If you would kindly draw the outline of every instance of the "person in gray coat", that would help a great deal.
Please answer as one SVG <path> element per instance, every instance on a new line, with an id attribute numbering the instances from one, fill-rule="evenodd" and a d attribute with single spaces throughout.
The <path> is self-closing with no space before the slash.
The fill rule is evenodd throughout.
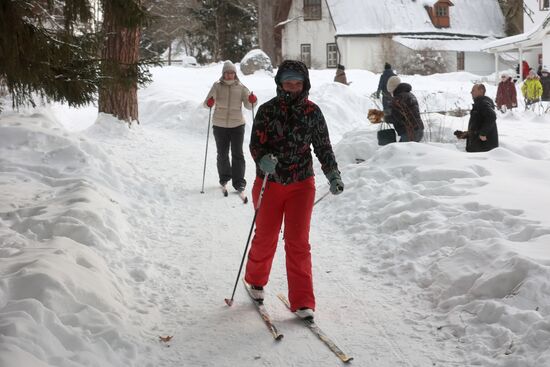
<path id="1" fill-rule="evenodd" d="M 239 80 L 236 74 L 236 66 L 230 61 L 226 61 L 223 66 L 221 78 L 213 84 L 204 102 L 205 107 L 214 108 L 213 119 L 213 134 L 216 142 L 217 152 L 217 166 L 219 177 L 219 182 L 224 188 L 230 179 L 235 190 L 242 192 L 246 188 L 245 171 L 245 160 L 242 147 L 244 139 L 245 121 L 242 111 L 242 106 L 250 110 L 257 101 L 256 96 L 247 89 Z M 231 162 L 228 154 L 231 148 Z"/>

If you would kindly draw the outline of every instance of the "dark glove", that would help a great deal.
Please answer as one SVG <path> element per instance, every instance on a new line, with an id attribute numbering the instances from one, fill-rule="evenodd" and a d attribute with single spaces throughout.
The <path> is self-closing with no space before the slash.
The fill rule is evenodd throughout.
<path id="1" fill-rule="evenodd" d="M 253 91 L 248 97 L 248 99 L 249 103 L 254 104 L 257 102 L 257 98 L 253 93 Z"/>
<path id="2" fill-rule="evenodd" d="M 338 171 L 332 171 L 326 174 L 326 176 L 330 185 L 330 191 L 333 195 L 337 195 L 343 192 L 344 188 L 344 184 Z"/>
<path id="3" fill-rule="evenodd" d="M 455 132 L 454 130 L 454 135 L 459 139 L 466 139 L 469 132 L 465 131 L 456 130 Z"/>
<path id="4" fill-rule="evenodd" d="M 275 173 L 275 169 L 278 162 L 278 159 L 272 154 L 266 154 L 260 159 L 259 164 L 259 168 L 264 172 L 268 174 L 272 174 Z"/>
<path id="5" fill-rule="evenodd" d="M 206 105 L 210 108 L 212 108 L 215 103 L 215 99 L 212 97 L 211 97 L 207 100 Z"/>

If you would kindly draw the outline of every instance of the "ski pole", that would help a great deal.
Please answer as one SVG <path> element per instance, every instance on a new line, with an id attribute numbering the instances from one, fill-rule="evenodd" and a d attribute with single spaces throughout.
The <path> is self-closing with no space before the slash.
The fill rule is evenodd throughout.
<path id="1" fill-rule="evenodd" d="M 314 206 L 326 197 L 330 192 L 331 191 L 328 191 L 324 194 L 318 199 L 314 202 L 313 206 Z"/>
<path id="2" fill-rule="evenodd" d="M 225 303 L 230 307 L 233 303 L 234 297 L 236 290 L 238 282 L 243 266 L 246 255 L 251 237 L 256 219 L 257 215 L 259 211 L 266 185 L 267 181 L 269 175 L 266 173 L 263 181 L 255 211 L 252 223 L 246 244 L 235 283 L 232 295 L 230 299 L 225 298 Z"/>
<path id="3" fill-rule="evenodd" d="M 252 118 L 252 124 L 254 124 L 254 116 L 255 118 L 254 109 L 254 104 L 252 104 L 252 110 L 251 108 Z"/>
<path id="4" fill-rule="evenodd" d="M 202 184 L 201 193 L 204 193 L 204 189 L 205 175 L 207 159 L 208 146 L 209 138 L 209 132 L 210 128 L 212 111 L 212 107 L 210 107 L 209 110 L 209 116 L 208 123 L 207 136 L 206 145 L 205 156 L 203 173 Z"/>

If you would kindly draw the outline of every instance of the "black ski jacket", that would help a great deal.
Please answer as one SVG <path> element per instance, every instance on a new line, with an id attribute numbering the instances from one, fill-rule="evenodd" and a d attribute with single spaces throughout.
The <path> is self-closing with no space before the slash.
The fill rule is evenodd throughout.
<path id="1" fill-rule="evenodd" d="M 314 175 L 311 150 L 311 145 L 321 165 L 322 171 L 326 174 L 333 171 L 338 171 L 338 167 L 330 140 L 327 125 L 319 106 L 307 99 L 310 87 L 310 82 L 307 68 L 302 62 L 287 60 L 282 63 L 278 70 L 275 80 L 277 87 L 277 96 L 263 104 L 259 107 L 253 123 L 250 140 L 250 152 L 256 164 L 256 173 L 258 177 L 265 177 L 259 166 L 259 162 L 265 154 L 274 154 L 278 160 L 275 174 L 269 176 L 269 180 L 284 184 L 288 184 L 304 180 Z M 288 69 L 296 71 L 304 76 L 303 92 L 297 96 L 290 95 L 283 90 L 280 79 L 282 73 Z"/>
<path id="2" fill-rule="evenodd" d="M 468 132 L 466 146 L 466 152 L 481 152 L 488 151 L 499 146 L 498 137 L 498 133 L 496 121 L 496 114 L 494 110 L 494 104 L 490 97 L 485 96 L 475 97 L 471 112 L 468 127 Z M 479 139 L 480 135 L 486 136 L 488 140 L 484 141 Z"/>
<path id="3" fill-rule="evenodd" d="M 407 135 L 412 138 L 415 130 L 424 130 L 424 125 L 420 115 L 418 102 L 415 96 L 411 93 L 412 89 L 411 85 L 407 83 L 400 83 L 393 93 L 393 97 L 390 102 L 389 107 L 389 115 L 387 119 L 394 127 L 399 136 Z"/>

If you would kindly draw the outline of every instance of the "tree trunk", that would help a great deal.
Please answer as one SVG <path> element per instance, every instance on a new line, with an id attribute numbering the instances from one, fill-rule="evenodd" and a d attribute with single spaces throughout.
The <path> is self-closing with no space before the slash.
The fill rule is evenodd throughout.
<path id="1" fill-rule="evenodd" d="M 130 28 L 122 27 L 117 21 L 114 15 L 109 0 L 105 3 L 103 27 L 106 39 L 102 52 L 102 68 L 103 74 L 106 79 L 102 84 L 99 93 L 98 107 L 100 112 L 111 114 L 119 119 L 130 123 L 138 120 L 137 80 L 139 55 L 140 27 Z"/>
<path id="2" fill-rule="evenodd" d="M 523 17 L 524 13 L 523 4 L 523 0 L 499 0 L 499 3 L 506 20 L 506 32 L 508 36 L 519 34 L 523 32 Z"/>
<path id="3" fill-rule="evenodd" d="M 276 66 L 277 61 L 277 57 L 274 33 L 274 1 L 268 0 L 258 0 L 258 25 L 259 43 L 260 49 L 264 51 L 270 58 L 273 66 Z"/>
<path id="4" fill-rule="evenodd" d="M 289 12 L 292 5 L 292 0 L 277 0 L 273 15 L 274 17 L 274 25 L 278 24 L 288 19 Z M 275 47 L 275 61 L 278 66 L 283 60 L 282 49 L 282 33 L 283 27 L 279 26 L 273 30 L 273 34 Z"/>
<path id="5" fill-rule="evenodd" d="M 216 28 L 215 61 L 226 60 L 228 59 L 226 49 L 226 40 L 229 35 L 227 35 L 227 18 L 226 14 L 227 10 L 227 5 L 222 1 L 217 1 L 215 12 L 216 16 Z"/>

